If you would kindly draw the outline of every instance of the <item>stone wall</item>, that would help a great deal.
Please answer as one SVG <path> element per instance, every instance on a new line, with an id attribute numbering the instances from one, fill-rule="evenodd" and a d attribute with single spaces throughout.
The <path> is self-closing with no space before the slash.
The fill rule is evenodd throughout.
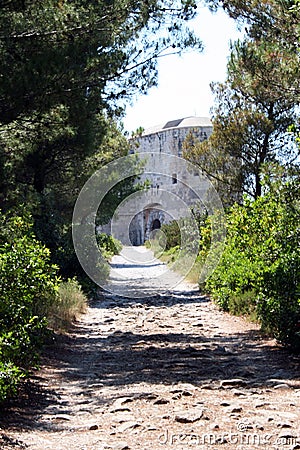
<path id="1" fill-rule="evenodd" d="M 119 207 L 116 212 L 111 224 L 111 231 L 113 235 L 127 245 L 142 245 L 150 236 L 152 230 L 173 220 L 177 220 L 181 217 L 186 217 L 188 213 L 187 208 L 196 202 L 198 197 L 193 188 L 199 192 L 199 186 L 201 182 L 201 173 L 197 170 L 187 170 L 186 166 L 181 159 L 183 143 L 188 135 L 192 133 L 196 139 L 202 141 L 208 138 L 213 130 L 209 119 L 194 117 L 171 122 L 151 129 L 145 130 L 143 134 L 130 140 L 131 148 L 131 153 L 140 154 L 145 164 L 145 170 L 140 181 L 148 180 L 150 187 L 147 191 L 143 191 L 132 196 Z M 165 155 L 172 155 L 178 158 L 166 158 Z"/>

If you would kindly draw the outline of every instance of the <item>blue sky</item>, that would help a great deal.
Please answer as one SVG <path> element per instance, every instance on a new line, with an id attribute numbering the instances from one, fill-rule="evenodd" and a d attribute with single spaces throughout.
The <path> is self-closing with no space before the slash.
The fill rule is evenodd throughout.
<path id="1" fill-rule="evenodd" d="M 195 115 L 200 116 L 210 116 L 210 109 L 214 103 L 209 86 L 212 81 L 224 81 L 226 76 L 226 66 L 229 53 L 229 40 L 235 40 L 242 35 L 238 30 L 235 22 L 231 19 L 221 10 L 216 13 L 211 13 L 208 8 L 204 7 L 199 9 L 198 17 L 193 22 L 193 27 L 204 44 L 204 52 L 189 52 L 181 56 L 174 55 L 163 58 L 159 61 L 158 71 L 159 75 L 158 86 L 149 90 L 147 95 L 140 96 L 132 105 L 127 106 L 126 113 L 123 120 L 125 131 L 132 132 L 140 126 L 147 128 L 169 120 Z"/>

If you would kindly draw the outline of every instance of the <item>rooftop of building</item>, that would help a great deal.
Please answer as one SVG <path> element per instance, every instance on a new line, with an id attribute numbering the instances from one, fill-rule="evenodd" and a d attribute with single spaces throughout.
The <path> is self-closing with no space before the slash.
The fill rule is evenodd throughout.
<path id="1" fill-rule="evenodd" d="M 183 118 L 166 122 L 149 128 L 143 131 L 142 136 L 145 136 L 165 131 L 171 129 L 189 128 L 198 127 L 212 127 L 211 120 L 207 117 L 201 117 L 191 116 L 189 117 Z"/>

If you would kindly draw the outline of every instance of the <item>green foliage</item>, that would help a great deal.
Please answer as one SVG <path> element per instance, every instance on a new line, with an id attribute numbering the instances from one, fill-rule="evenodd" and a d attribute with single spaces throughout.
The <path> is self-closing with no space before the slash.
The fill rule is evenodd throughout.
<path id="1" fill-rule="evenodd" d="M 182 50 L 186 47 L 201 45 L 186 25 L 186 21 L 194 17 L 196 5 L 194 1 L 179 0 L 174 2 L 154 0 L 143 2 L 117 0 L 113 2 L 79 0 L 75 2 L 48 0 L 41 3 L 37 1 L 25 2 L 2 2 L 0 20 L 1 39 L 0 52 L 1 62 L 0 121 L 8 123 L 21 116 L 36 111 L 43 113 L 59 103 L 72 108 L 72 117 L 86 115 L 88 111 L 93 111 L 114 105 L 117 100 L 137 92 L 142 92 L 156 83 L 156 58 L 164 52 Z"/>
<path id="2" fill-rule="evenodd" d="M 231 313 L 235 315 L 248 317 L 251 321 L 257 321 L 258 319 L 256 308 L 256 292 L 251 290 L 235 295 L 231 295 L 228 302 L 228 308 Z"/>
<path id="3" fill-rule="evenodd" d="M 146 242 L 145 240 L 144 246 L 148 249 L 152 248 L 151 247 L 151 243 L 148 239 Z"/>
<path id="4" fill-rule="evenodd" d="M 24 372 L 12 363 L 4 363 L 0 361 L 0 403 L 8 397 L 16 394 L 19 381 L 24 377 Z"/>
<path id="5" fill-rule="evenodd" d="M 224 310 L 233 312 L 235 311 L 230 310 L 230 302 L 232 298 L 243 294 L 249 291 L 253 292 L 256 286 L 262 269 L 258 265 L 243 253 L 234 248 L 234 244 L 230 245 L 231 242 L 228 237 L 228 242 L 220 263 L 206 284 L 207 289 L 211 292 L 213 297 L 217 300 L 217 302 Z"/>
<path id="6" fill-rule="evenodd" d="M 174 246 L 176 247 L 172 247 L 168 250 L 165 250 L 162 254 L 161 249 L 161 247 L 158 251 L 158 255 L 155 254 L 155 257 L 156 256 L 163 262 L 170 265 L 175 262 L 178 258 L 180 254 L 180 247 L 178 246 Z M 155 249 L 154 248 L 154 253 L 155 253 Z"/>
<path id="7" fill-rule="evenodd" d="M 122 243 L 116 239 L 111 236 L 104 233 L 100 233 L 96 235 L 97 242 L 104 258 L 108 260 L 114 255 L 115 255 L 119 254 L 122 248 Z"/>
<path id="8" fill-rule="evenodd" d="M 290 125 L 298 122 L 299 112 L 298 106 L 300 97 L 299 56 L 300 34 L 299 26 L 300 12 L 299 3 L 295 1 L 267 0 L 260 2 L 256 0 L 207 0 L 208 4 L 215 6 L 220 5 L 234 18 L 247 25 L 243 40 L 235 42 L 231 45 L 231 52 L 227 68 L 227 78 L 225 83 L 212 83 L 212 90 L 215 96 L 215 104 L 213 114 L 213 133 L 206 142 L 187 142 L 185 157 L 198 165 L 208 176 L 219 192 L 225 205 L 230 206 L 236 201 L 241 203 L 243 193 L 256 198 L 262 195 L 262 168 L 265 163 L 285 161 L 285 165 L 299 163 L 298 154 L 294 144 L 296 138 L 287 132 Z"/>
<path id="9" fill-rule="evenodd" d="M 0 340 L 0 361 L 2 374 L 0 392 L 0 400 L 4 399 L 9 392 L 13 392 L 20 378 L 27 373 L 28 368 L 37 363 L 38 349 L 42 343 L 46 330 L 46 314 L 57 295 L 58 286 L 57 267 L 50 264 L 50 252 L 36 240 L 31 231 L 32 227 L 28 217 L 23 218 L 18 216 L 6 217 L 1 212 L 0 217 Z"/>
<path id="10" fill-rule="evenodd" d="M 218 133 L 218 125 L 215 121 L 212 135 L 206 140 L 201 142 L 192 135 L 188 135 L 183 144 L 183 157 L 197 166 L 209 179 L 217 191 L 222 201 L 224 207 L 231 206 L 235 201 L 239 201 L 241 197 L 241 193 L 243 189 L 243 173 L 241 164 L 237 161 L 236 157 L 229 152 L 225 141 L 220 139 L 220 133 Z"/>
<path id="11" fill-rule="evenodd" d="M 281 89 L 270 89 L 255 68 L 260 63 L 262 73 L 270 78 L 276 74 L 277 62 L 268 62 L 270 49 L 262 44 L 250 41 L 236 42 L 232 49 L 231 57 L 228 67 L 228 75 L 225 83 L 214 84 L 212 88 L 215 98 L 213 126 L 213 132 L 207 141 L 201 142 L 186 141 L 184 156 L 202 169 L 211 180 L 220 194 L 225 205 L 231 205 L 236 201 L 241 203 L 243 192 L 257 199 L 262 193 L 262 168 L 265 163 L 285 160 L 286 165 L 294 161 L 297 154 L 293 145 L 295 138 L 288 130 L 289 125 L 295 121 L 297 116 L 297 103 L 293 97 L 283 97 Z M 280 87 L 281 74 L 279 72 L 277 83 Z"/>
<path id="12" fill-rule="evenodd" d="M 15 166 L 11 159 L 11 171 L 9 178 L 13 184 L 10 190 L 10 202 L 5 205 L 10 209 L 14 204 L 25 203 L 31 211 L 34 223 L 34 231 L 37 238 L 51 250 L 51 261 L 59 266 L 59 273 L 65 280 L 76 275 L 82 284 L 87 285 L 87 290 L 92 290 L 94 285 L 86 280 L 86 276 L 77 259 L 72 242 L 72 215 L 75 202 L 81 188 L 88 178 L 103 165 L 120 156 L 124 156 L 128 149 L 128 143 L 118 126 L 112 121 L 107 120 L 100 125 L 105 128 L 105 136 L 93 155 L 86 155 L 82 153 L 80 157 L 70 153 L 65 159 L 64 152 L 56 152 L 57 159 L 53 159 L 53 164 L 49 169 L 49 173 L 45 178 L 43 192 L 37 193 L 30 187 L 33 183 L 34 175 L 27 164 L 27 159 L 22 157 L 22 152 L 19 152 L 20 166 Z M 132 180 L 125 180 L 122 186 L 118 186 L 114 193 L 110 195 L 109 204 L 104 204 L 101 210 L 101 220 L 105 223 L 109 220 L 117 205 L 127 193 L 134 189 Z M 23 184 L 19 186 L 16 182 L 15 176 L 21 177 L 24 172 L 30 185 Z M 48 158 L 53 158 L 49 152 Z M 40 165 L 36 170 L 42 170 Z"/>
<path id="13" fill-rule="evenodd" d="M 220 263 L 206 284 L 206 288 L 211 292 L 213 297 L 222 308 L 233 313 L 248 313 L 257 317 L 265 330 L 269 331 L 279 340 L 294 347 L 299 344 L 297 335 L 300 316 L 300 289 L 299 216 L 299 207 L 300 203 L 298 180 L 293 180 L 285 184 L 273 184 L 266 195 L 254 201 L 246 200 L 243 206 L 235 205 L 228 214 L 227 244 Z"/>
<path id="14" fill-rule="evenodd" d="M 132 139 L 137 137 L 141 137 L 143 133 L 146 130 L 141 126 L 139 127 L 134 131 L 132 131 L 131 138 Z"/>
<path id="15" fill-rule="evenodd" d="M 161 228 L 161 230 L 164 234 L 166 238 L 166 242 L 165 249 L 168 250 L 174 247 L 180 247 L 181 243 L 181 234 L 178 222 L 175 220 L 167 224 L 163 224 Z"/>

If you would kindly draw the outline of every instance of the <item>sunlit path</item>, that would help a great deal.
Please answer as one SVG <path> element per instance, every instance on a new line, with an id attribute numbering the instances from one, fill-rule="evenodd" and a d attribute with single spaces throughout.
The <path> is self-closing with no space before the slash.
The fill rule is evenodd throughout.
<path id="1" fill-rule="evenodd" d="M 171 290 L 181 291 L 186 289 L 186 285 L 183 282 L 184 276 L 174 272 L 154 256 L 152 251 L 143 246 L 135 247 L 124 246 L 120 254 L 113 257 L 110 264 L 111 270 L 109 281 L 104 287 L 110 292 L 129 297 L 137 297 L 154 296 L 159 293 L 164 294 Z M 196 284 L 193 289 L 197 289 Z"/>
<path id="2" fill-rule="evenodd" d="M 287 435 L 291 445 L 282 448 L 295 449 L 299 446 L 300 398 L 299 359 L 280 348 L 275 341 L 262 336 L 257 325 L 248 323 L 242 318 L 233 317 L 220 311 L 192 285 L 184 282 L 167 292 L 159 285 L 155 296 L 127 297 L 104 291 L 90 306 L 87 313 L 67 336 L 58 336 L 56 346 L 48 349 L 42 368 L 28 387 L 30 398 L 25 395 L 9 405 L 1 417 L 2 439 L 0 436 L 1 449 L 64 450 L 144 450 L 164 448 L 182 450 L 182 444 L 178 436 L 191 436 L 201 450 L 213 449 L 222 442 L 222 450 L 232 450 L 238 448 L 229 438 L 229 433 L 234 433 L 235 439 L 242 439 L 246 432 L 250 450 L 262 448 L 262 439 L 271 439 L 273 444 Z M 113 285 L 120 285 L 120 291 L 126 287 L 126 282 L 118 279 L 126 273 L 128 283 L 145 294 L 154 272 L 165 270 L 164 266 L 143 248 L 124 248 L 121 256 L 113 259 Z"/>

